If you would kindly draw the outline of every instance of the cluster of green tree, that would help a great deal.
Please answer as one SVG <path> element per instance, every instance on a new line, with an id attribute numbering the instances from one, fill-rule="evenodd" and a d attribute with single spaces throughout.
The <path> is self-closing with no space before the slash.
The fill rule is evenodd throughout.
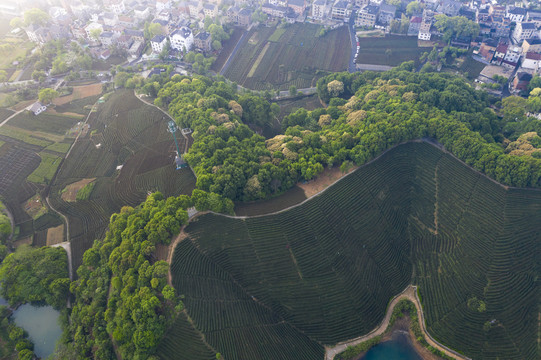
<path id="1" fill-rule="evenodd" d="M 195 73 L 200 74 L 206 74 L 216 59 L 215 57 L 206 57 L 201 53 L 197 53 L 191 51 L 186 54 L 184 60 L 192 65 L 192 69 Z"/>
<path id="2" fill-rule="evenodd" d="M 36 358 L 34 352 L 34 345 L 28 338 L 28 334 L 21 328 L 17 326 L 10 320 L 11 310 L 4 306 L 0 306 L 0 357 L 5 358 L 13 358 L 12 355 L 17 355 L 17 359 L 22 360 L 31 360 Z"/>
<path id="3" fill-rule="evenodd" d="M 393 19 L 390 24 L 390 32 L 394 34 L 407 34 L 409 27 L 410 23 L 410 19 L 403 13 L 402 14 L 400 20 L 396 19 Z"/>
<path id="4" fill-rule="evenodd" d="M 155 104 L 167 108 L 181 126 L 194 128 L 194 144 L 185 158 L 197 174 L 198 189 L 215 192 L 233 200 L 250 200 L 268 197 L 286 190 L 298 181 L 310 180 L 325 168 L 349 162 L 361 165 L 395 144 L 410 140 L 428 137 L 436 139 L 460 159 L 498 181 L 507 185 L 540 187 L 541 165 L 538 160 L 505 154 L 503 141 L 518 121 L 500 117 L 491 109 L 488 94 L 474 89 L 462 79 L 447 74 L 413 73 L 411 61 L 392 71 L 379 74 L 369 72 L 360 74 L 336 73 L 320 79 L 317 86 L 319 97 L 330 106 L 312 111 L 301 109 L 284 118 L 282 124 L 285 134 L 267 140 L 255 134 L 247 125 L 269 122 L 269 106 L 265 99 L 252 95 L 239 95 L 234 88 L 219 79 L 215 81 L 202 77 L 193 78 L 176 76 L 159 91 Z M 532 124 L 519 129 L 524 132 L 533 131 Z"/>
<path id="5" fill-rule="evenodd" d="M 4 244 L 7 239 L 12 232 L 11 222 L 9 218 L 4 211 L 5 210 L 5 206 L 0 200 L 0 244 Z M 5 247 L 4 245 L 0 245 L 0 262 L 5 256 Z"/>
<path id="6" fill-rule="evenodd" d="M 25 26 L 28 26 L 32 24 L 37 25 L 44 25 L 48 23 L 50 19 L 50 17 L 47 13 L 42 10 L 38 8 L 34 8 L 24 11 L 23 18 L 17 17 L 10 19 L 10 26 L 14 28 Z"/>
<path id="7" fill-rule="evenodd" d="M 58 309 L 65 306 L 69 290 L 70 281 L 68 277 L 68 268 L 67 255 L 64 249 L 59 247 L 53 248 L 49 247 L 35 248 L 23 245 L 18 247 L 16 251 L 10 254 L 5 258 L 0 266 L 0 281 L 3 285 L 0 289 L 0 293 L 12 306 L 17 304 L 31 302 L 44 302 Z"/>
<path id="8" fill-rule="evenodd" d="M 444 42 L 449 43 L 453 38 L 466 37 L 471 37 L 475 38 L 479 34 L 480 28 L 479 24 L 473 21 L 469 20 L 463 16 L 449 17 L 443 14 L 435 15 L 435 20 L 436 20 L 434 24 L 438 30 L 443 34 L 442 38 Z"/>
<path id="9" fill-rule="evenodd" d="M 218 19 L 213 19 L 207 16 L 204 20 L 204 30 L 211 34 L 211 41 L 212 41 L 211 45 L 214 50 L 219 50 L 222 48 L 223 42 L 229 39 L 232 32 L 232 28 L 226 28 L 220 23 Z"/>
<path id="10" fill-rule="evenodd" d="M 169 244 L 173 236 L 178 234 L 182 225 L 188 222 L 187 208 L 194 206 L 200 210 L 208 210 L 232 213 L 234 203 L 215 194 L 195 190 L 191 197 L 184 195 L 165 199 L 161 193 L 155 193 L 149 196 L 145 202 L 135 208 L 123 207 L 120 213 L 112 214 L 108 232 L 103 240 L 96 240 L 92 248 L 84 252 L 83 263 L 77 271 L 78 279 L 71 284 L 70 290 L 76 297 L 67 331 L 67 342 L 62 345 L 62 353 L 66 358 L 88 359 L 92 358 L 103 359 L 116 358 L 112 342 L 113 340 L 121 357 L 125 359 L 154 359 L 155 348 L 174 319 L 176 314 L 183 309 L 183 304 L 175 294 L 175 290 L 167 284 L 169 265 L 164 261 L 152 261 L 152 255 L 157 244 Z"/>
<path id="11" fill-rule="evenodd" d="M 144 93 L 150 96 L 155 97 L 161 86 L 170 80 L 170 76 L 174 69 L 173 65 L 157 65 L 153 67 L 165 70 L 159 74 L 155 74 L 146 80 L 136 72 L 136 69 L 129 67 L 126 68 L 118 67 L 112 70 L 112 74 L 115 75 L 114 82 L 114 86 L 117 88 L 139 89 Z"/>
<path id="12" fill-rule="evenodd" d="M 423 72 L 429 72 L 433 71 L 434 66 L 439 64 L 449 66 L 453 65 L 456 58 L 461 56 L 467 54 L 468 51 L 463 49 L 459 49 L 455 47 L 445 46 L 440 52 L 435 45 L 430 53 L 426 52 L 421 55 L 420 60 L 421 62 L 428 61 L 421 70 Z"/>

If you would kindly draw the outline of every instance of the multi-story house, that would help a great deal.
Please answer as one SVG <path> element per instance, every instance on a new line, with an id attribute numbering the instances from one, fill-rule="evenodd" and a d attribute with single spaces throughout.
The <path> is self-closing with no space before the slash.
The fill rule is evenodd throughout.
<path id="1" fill-rule="evenodd" d="M 508 50 L 508 45 L 503 43 L 499 43 L 495 50 L 494 55 L 492 59 L 492 63 L 494 64 L 501 65 L 502 61 L 503 61 Z"/>
<path id="2" fill-rule="evenodd" d="M 109 26 L 115 26 L 118 22 L 118 15 L 114 13 L 108 12 L 107 12 L 103 14 L 102 19 L 104 25 Z"/>
<path id="3" fill-rule="evenodd" d="M 492 16 L 505 17 L 506 13 L 506 9 L 505 6 L 490 4 L 489 7 L 489 14 Z"/>
<path id="4" fill-rule="evenodd" d="M 108 47 L 112 45 L 113 43 L 114 38 L 114 34 L 112 32 L 106 31 L 108 32 L 102 32 L 99 37 L 99 40 L 102 45 Z"/>
<path id="5" fill-rule="evenodd" d="M 355 25 L 357 26 L 374 27 L 379 13 L 379 7 L 373 4 L 369 4 L 360 9 L 357 17 L 355 21 Z"/>
<path id="6" fill-rule="evenodd" d="M 507 38 L 509 37 L 510 29 L 510 23 L 511 23 L 510 19 L 504 17 L 498 16 L 492 16 L 491 29 L 491 35 L 495 38 Z"/>
<path id="7" fill-rule="evenodd" d="M 191 30 L 187 27 L 184 26 L 174 31 L 173 31 L 169 37 L 170 38 L 171 46 L 174 50 L 181 51 L 189 51 L 192 47 L 194 40 L 193 34 Z"/>
<path id="8" fill-rule="evenodd" d="M 530 9 L 527 13 L 527 21 L 529 22 L 533 22 L 537 28 L 541 28 L 541 11 L 530 11 Z"/>
<path id="9" fill-rule="evenodd" d="M 531 70 L 533 72 L 538 72 L 538 71 L 540 67 L 541 58 L 541 54 L 532 52 L 528 52 L 525 56 L 523 61 L 521 65 L 522 68 L 525 69 Z"/>
<path id="10" fill-rule="evenodd" d="M 541 53 L 541 39 L 537 39 L 535 38 L 531 39 L 523 40 L 522 49 L 523 54 L 527 53 L 528 52 L 532 52 Z"/>
<path id="11" fill-rule="evenodd" d="M 212 4 L 204 4 L 202 9 L 205 17 L 215 18 L 218 14 L 218 8 L 216 5 Z"/>
<path id="12" fill-rule="evenodd" d="M 452 0 L 443 0 L 439 5 L 437 8 L 437 11 L 446 15 L 450 17 L 458 16 L 460 8 L 462 7 L 462 3 Z"/>
<path id="13" fill-rule="evenodd" d="M 210 33 L 201 31 L 194 38 L 194 44 L 195 48 L 200 50 L 204 52 L 209 52 L 211 49 L 211 37 Z"/>
<path id="14" fill-rule="evenodd" d="M 303 14 L 305 10 L 307 5 L 305 0 L 289 0 L 288 3 L 288 7 L 292 9 L 296 14 L 301 15 Z"/>
<path id="15" fill-rule="evenodd" d="M 151 40 L 151 45 L 153 52 L 157 53 L 161 53 L 166 45 L 167 43 L 167 37 L 163 35 L 156 35 Z"/>
<path id="16" fill-rule="evenodd" d="M 518 23 L 522 22 L 525 19 L 527 12 L 524 8 L 518 7 L 513 7 L 507 10 L 507 17 L 513 22 Z"/>
<path id="17" fill-rule="evenodd" d="M 140 5 L 138 5 L 134 7 L 134 16 L 138 19 L 142 20 L 147 19 L 150 15 L 150 9 L 146 6 Z"/>
<path id="18" fill-rule="evenodd" d="M 190 17 L 195 18 L 197 17 L 201 9 L 201 3 L 198 1 L 191 1 L 189 2 L 188 3 L 189 13 Z"/>
<path id="19" fill-rule="evenodd" d="M 345 0 L 338 0 L 333 4 L 332 8 L 331 15 L 333 19 L 336 19 L 343 20 L 350 17 L 351 11 L 349 7 L 349 3 Z"/>
<path id="20" fill-rule="evenodd" d="M 159 12 L 165 9 L 169 10 L 170 8 L 171 10 L 172 3 L 171 5 L 171 0 L 156 0 L 156 12 Z"/>
<path id="21" fill-rule="evenodd" d="M 516 26 L 512 36 L 513 40 L 517 43 L 519 43 L 523 40 L 525 40 L 533 38 L 536 31 L 536 28 L 534 23 L 525 22 L 521 23 L 519 22 Z"/>
<path id="22" fill-rule="evenodd" d="M 123 13 L 126 9 L 124 2 L 124 0 L 110 0 L 109 5 L 109 6 L 111 9 L 115 14 L 119 14 Z"/>
<path id="23" fill-rule="evenodd" d="M 395 18 L 396 12 L 396 6 L 387 4 L 386 3 L 382 3 L 379 8 L 378 21 L 380 24 L 385 25 L 389 25 L 394 18 Z"/>
<path id="24" fill-rule="evenodd" d="M 312 5 L 312 17 L 315 19 L 322 19 L 326 17 L 327 11 L 327 7 L 326 0 L 315 0 L 313 4 Z"/>

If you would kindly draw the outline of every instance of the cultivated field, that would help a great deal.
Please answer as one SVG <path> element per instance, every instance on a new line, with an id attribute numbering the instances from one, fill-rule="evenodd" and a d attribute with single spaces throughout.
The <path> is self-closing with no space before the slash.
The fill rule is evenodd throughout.
<path id="1" fill-rule="evenodd" d="M 342 27 L 332 31 L 321 37 L 317 36 L 321 28 L 320 26 L 311 24 L 293 24 L 284 29 L 273 27 L 269 28 L 261 26 L 250 31 L 246 36 L 232 63 L 224 74 L 230 80 L 250 89 L 260 90 L 278 88 L 286 91 L 292 84 L 298 88 L 306 88 L 315 86 L 317 79 L 327 72 L 344 71 L 347 67 L 351 47 L 347 27 Z"/>
<path id="2" fill-rule="evenodd" d="M 360 64 L 370 64 L 392 66 L 397 66 L 403 62 L 413 60 L 419 64 L 419 58 L 423 52 L 430 52 L 430 48 L 426 48 L 418 47 L 418 41 L 416 37 L 397 36 L 389 35 L 391 36 L 371 38 L 373 37 L 359 38 L 360 47 L 356 62 Z"/>
<path id="3" fill-rule="evenodd" d="M 539 359 L 539 279 L 541 192 L 532 190 L 506 190 L 431 145 L 424 143 L 410 143 L 391 150 L 375 162 L 360 168 L 318 196 L 300 206 L 275 215 L 244 219 L 236 219 L 210 214 L 199 216 L 185 229 L 189 237 L 177 246 L 172 263 L 173 284 L 184 297 L 187 312 L 208 343 L 227 358 L 271 358 L 262 354 L 272 354 L 273 359 L 323 359 L 321 344 L 333 344 L 365 334 L 377 326 L 384 315 L 388 301 L 410 283 L 418 284 L 429 332 L 440 342 L 473 358 Z M 172 338 L 166 343 L 169 351 L 180 350 Z"/>
<path id="4" fill-rule="evenodd" d="M 102 93 L 102 83 L 97 83 L 89 85 L 81 86 L 74 86 L 72 94 L 65 96 L 57 98 L 52 102 L 56 105 L 64 105 L 73 101 L 73 100 L 77 100 L 98 95 Z"/>
<path id="5" fill-rule="evenodd" d="M 190 169 L 176 170 L 173 164 L 174 156 L 174 144 L 171 134 L 167 132 L 167 118 L 161 111 L 145 104 L 135 97 L 131 90 L 115 92 L 89 119 L 90 131 L 80 138 L 61 167 L 50 192 L 50 200 L 54 208 L 68 217 L 74 265 L 76 267 L 80 265 L 84 251 L 90 247 L 95 239 L 100 237 L 108 224 L 111 214 L 119 211 L 122 206 L 135 206 L 145 199 L 149 191 L 160 191 L 167 196 L 191 193 L 195 185 L 195 179 Z M 95 178 L 94 187 L 88 199 L 73 202 L 64 195 L 74 189 L 64 190 L 69 186 L 82 185 L 81 180 Z M 178 133 L 182 148 L 184 138 Z"/>

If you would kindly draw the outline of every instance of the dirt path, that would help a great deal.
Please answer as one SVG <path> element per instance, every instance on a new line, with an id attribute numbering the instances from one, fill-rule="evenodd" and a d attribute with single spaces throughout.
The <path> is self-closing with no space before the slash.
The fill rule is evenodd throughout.
<path id="1" fill-rule="evenodd" d="M 7 123 L 10 120 L 21 113 L 28 109 L 31 106 L 28 106 L 16 112 L 10 116 L 2 122 L 0 123 L 0 127 L 1 127 Z"/>
<path id="2" fill-rule="evenodd" d="M 333 360 L 336 355 L 346 350 L 348 346 L 353 346 L 366 341 L 383 334 L 388 327 L 393 310 L 400 300 L 406 299 L 412 302 L 415 306 L 419 315 L 419 319 L 422 331 L 428 343 L 435 348 L 443 352 L 447 355 L 456 359 L 464 360 L 465 359 L 469 360 L 470 359 L 436 342 L 426 331 L 422 309 L 417 294 L 417 286 L 409 285 L 406 289 L 392 299 L 387 309 L 385 316 L 380 325 L 369 333 L 360 337 L 344 342 L 342 342 L 333 347 L 326 347 L 326 351 L 325 360 Z"/>

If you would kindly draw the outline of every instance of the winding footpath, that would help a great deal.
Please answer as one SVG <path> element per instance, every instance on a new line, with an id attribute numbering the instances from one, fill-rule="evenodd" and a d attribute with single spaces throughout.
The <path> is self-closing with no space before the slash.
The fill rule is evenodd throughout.
<path id="1" fill-rule="evenodd" d="M 428 344 L 449 356 L 456 359 L 465 360 L 472 360 L 456 352 L 437 342 L 430 336 L 426 330 L 424 317 L 421 304 L 417 294 L 417 286 L 412 285 L 408 285 L 408 287 L 392 299 L 388 307 L 384 318 L 378 327 L 377 327 L 369 333 L 360 337 L 348 341 L 342 342 L 333 347 L 326 347 L 325 360 L 333 360 L 336 355 L 346 350 L 348 347 L 357 345 L 381 335 L 385 332 L 388 327 L 394 308 L 400 301 L 405 299 L 411 301 L 415 306 L 419 315 L 419 319 L 421 330 Z"/>

